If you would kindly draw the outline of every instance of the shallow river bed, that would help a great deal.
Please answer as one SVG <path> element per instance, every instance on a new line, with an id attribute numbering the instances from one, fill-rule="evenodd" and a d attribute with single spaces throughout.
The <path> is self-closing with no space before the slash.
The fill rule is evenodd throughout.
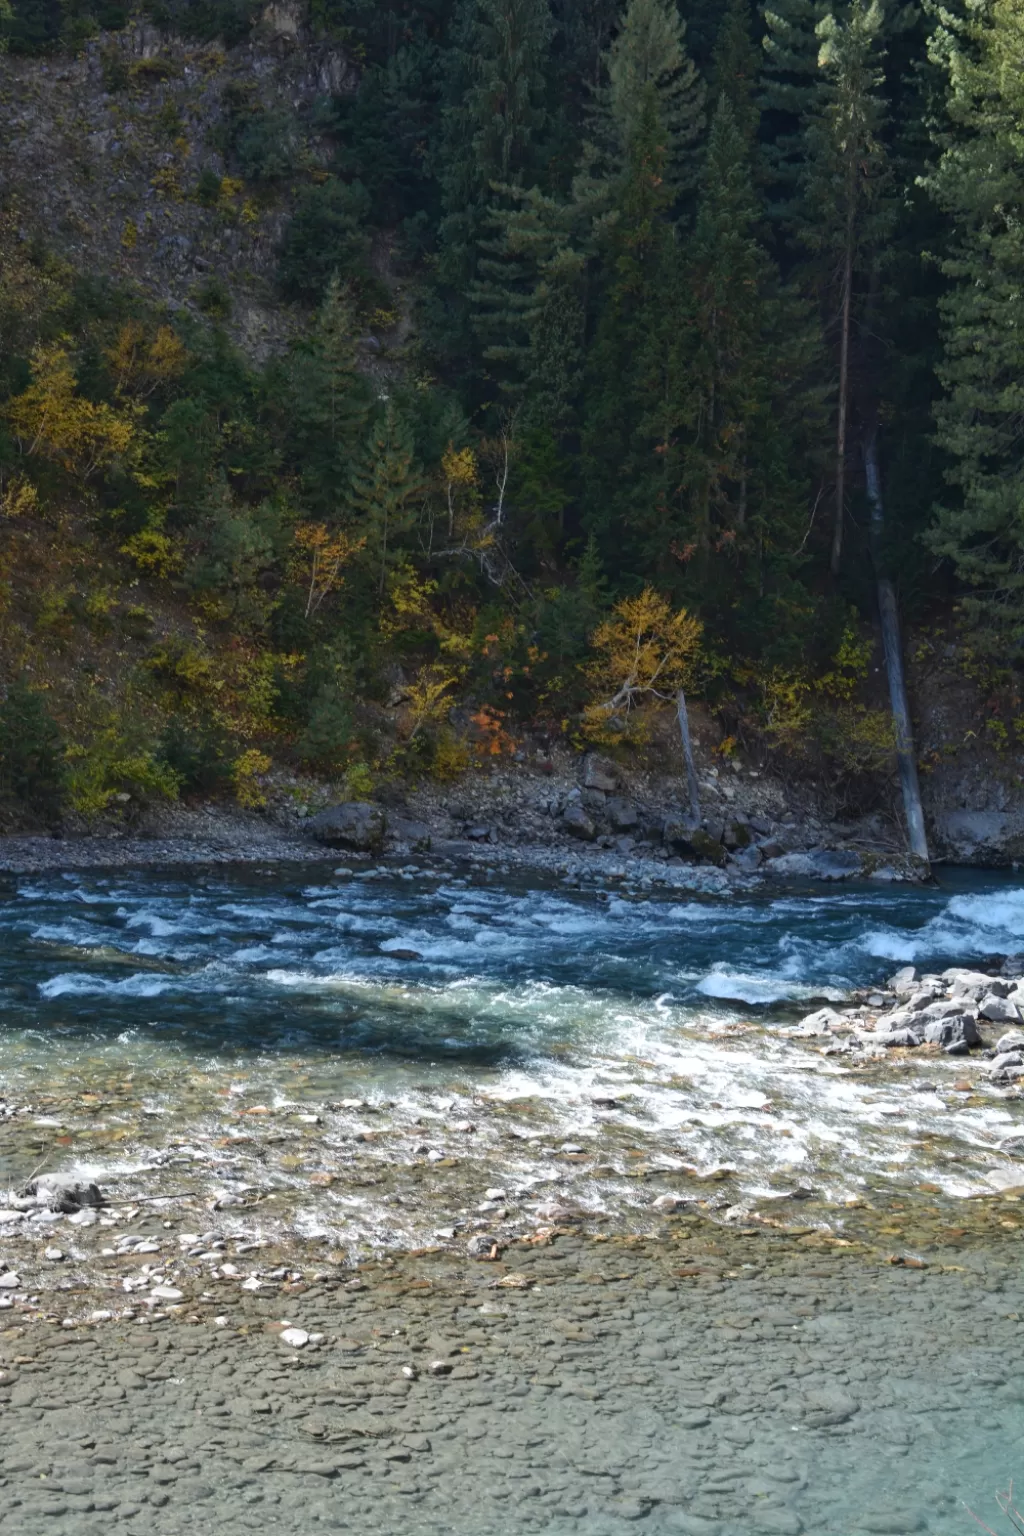
<path id="1" fill-rule="evenodd" d="M 677 892 L 519 885 L 478 872 L 323 867 L 58 875 L 12 880 L 0 898 L 0 1189 L 20 1190 L 39 1167 L 98 1180 L 108 1203 L 73 1215 L 0 1209 L 0 1494 L 24 1531 L 97 1532 L 116 1517 L 129 1530 L 308 1530 L 615 1533 L 632 1527 L 702 1534 L 977 1530 L 958 1501 L 965 1498 L 999 1530 L 993 1495 L 1022 1465 L 1021 1090 L 990 1083 L 981 1053 L 843 1051 L 791 1031 L 821 999 L 841 1010 L 903 965 L 998 964 L 1024 945 L 1024 891 L 1012 877 L 951 876 L 935 887 Z"/>

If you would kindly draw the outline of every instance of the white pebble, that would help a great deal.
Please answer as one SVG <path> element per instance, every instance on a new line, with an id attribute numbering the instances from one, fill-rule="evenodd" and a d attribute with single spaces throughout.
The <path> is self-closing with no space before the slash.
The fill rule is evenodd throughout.
<path id="1" fill-rule="evenodd" d="M 283 1342 L 295 1348 L 303 1347 L 310 1341 L 310 1335 L 304 1330 L 294 1327 L 288 1327 L 281 1332 L 280 1337 Z"/>

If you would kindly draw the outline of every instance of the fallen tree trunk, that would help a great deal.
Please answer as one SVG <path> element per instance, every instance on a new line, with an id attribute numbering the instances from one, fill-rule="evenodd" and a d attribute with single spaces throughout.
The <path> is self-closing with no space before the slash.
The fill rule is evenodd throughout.
<path id="1" fill-rule="evenodd" d="M 898 606 L 893 582 L 885 572 L 881 552 L 881 538 L 884 526 L 884 508 L 877 451 L 877 429 L 873 427 L 864 444 L 866 488 L 871 507 L 871 545 L 876 574 L 878 603 L 895 735 L 896 752 L 910 852 L 925 863 L 929 862 L 929 856 L 914 748 L 912 727 L 906 692 Z"/>
<path id="2" fill-rule="evenodd" d="M 681 688 L 676 696 L 677 718 L 686 768 L 691 824 L 696 827 L 700 821 L 699 789 L 692 749 L 686 701 L 684 692 Z"/>

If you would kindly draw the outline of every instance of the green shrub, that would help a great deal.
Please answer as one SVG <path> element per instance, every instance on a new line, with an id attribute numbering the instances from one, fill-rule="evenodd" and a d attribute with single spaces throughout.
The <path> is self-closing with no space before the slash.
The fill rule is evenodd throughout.
<path id="1" fill-rule="evenodd" d="M 296 753 L 303 766 L 313 770 L 331 774 L 343 771 L 350 763 L 357 742 L 350 706 L 334 682 L 326 682 L 317 690 L 310 704 L 306 724 L 296 742 Z"/>
<path id="2" fill-rule="evenodd" d="M 11 684 L 0 710 L 0 789 L 44 819 L 53 820 L 59 816 L 64 802 L 67 785 L 64 742 L 59 728 L 47 709 L 41 694 L 22 677 Z"/>
<path id="3" fill-rule="evenodd" d="M 189 796 L 211 796 L 229 792 L 232 785 L 235 755 L 230 738 L 225 730 L 208 719 L 189 723 L 177 717 L 169 722 L 161 737 L 158 750 L 160 758 L 176 776 L 182 794 Z"/>
<path id="4" fill-rule="evenodd" d="M 200 172 L 194 191 L 195 200 L 203 206 L 208 207 L 215 207 L 220 199 L 223 182 L 222 176 L 207 166 Z"/>
<path id="5" fill-rule="evenodd" d="M 232 308 L 230 291 L 224 281 L 216 275 L 194 288 L 192 296 L 198 309 L 212 319 L 229 319 Z"/>

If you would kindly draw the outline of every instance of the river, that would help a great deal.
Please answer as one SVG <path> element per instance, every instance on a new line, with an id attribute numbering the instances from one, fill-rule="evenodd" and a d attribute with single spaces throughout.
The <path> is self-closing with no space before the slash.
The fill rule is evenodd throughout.
<path id="1" fill-rule="evenodd" d="M 221 1363 L 263 1400 L 280 1344 L 251 1344 L 252 1319 L 282 1315 L 325 1330 L 322 1358 L 386 1373 L 382 1339 L 436 1338 L 441 1315 L 458 1352 L 473 1354 L 481 1323 L 497 1330 L 493 1369 L 525 1431 L 506 1453 L 508 1415 L 484 1431 L 496 1387 L 472 1387 L 470 1422 L 424 1404 L 408 1422 L 421 1443 L 430 1424 L 474 1470 L 473 1497 L 441 1459 L 431 1481 L 410 1482 L 406 1440 L 372 1430 L 380 1460 L 340 1460 L 329 1473 L 362 1488 L 301 1518 L 292 1505 L 295 1467 L 268 1459 L 252 1515 L 221 1507 L 218 1531 L 277 1529 L 281 1520 L 393 1531 L 392 1489 L 405 1531 L 622 1533 L 634 1526 L 691 1534 L 976 1530 L 958 1502 L 965 1495 L 998 1522 L 991 1491 L 1015 1472 L 1022 1441 L 1018 1194 L 997 1195 L 989 1176 L 1016 1167 L 1024 1117 L 1017 1089 L 989 1085 L 983 1063 L 928 1050 L 853 1058 L 791 1033 L 807 1011 L 883 983 L 896 967 L 997 963 L 1024 947 L 1024 888 L 1018 876 L 947 871 L 933 884 L 635 892 L 413 866 L 352 869 L 329 865 L 41 875 L 9 880 L 0 897 L 0 1185 L 21 1186 L 38 1163 L 97 1179 L 112 1205 L 96 1229 L 60 1237 L 77 1270 L 36 1268 L 26 1233 L 10 1237 L 8 1262 L 35 1276 L 14 1299 L 24 1319 L 50 1316 L 77 1336 L 107 1317 L 113 1364 L 139 1360 L 129 1322 L 222 1326 Z M 159 1446 L 161 1412 L 191 1435 L 192 1413 L 229 1413 L 229 1407 L 181 1408 L 193 1357 L 188 1349 L 161 1381 L 166 1407 L 138 1397 L 129 1427 Z M 394 1262 L 442 1266 L 408 1282 L 409 1305 L 319 1295 L 330 1274 L 373 1276 Z M 87 1310 L 143 1240 L 152 1255 L 138 1286 L 169 1280 L 180 1306 L 142 1308 L 131 1284 L 102 1313 Z M 344 1307 L 366 1306 L 365 1339 L 331 1344 Z M 501 1255 L 521 1281 L 523 1294 L 490 1290 Z M 91 1407 L 82 1438 L 107 1414 L 113 1439 L 130 1423 L 102 1404 Z M 307 1297 L 286 1265 L 327 1263 Z M 158 1499 L 144 1516 L 152 1532 L 180 1529 Z M 54 1528 L 28 1497 L 25 1529 Z M 395 1398 L 336 1395 L 321 1401 L 395 1405 Z M 78 1410 L 48 1403 L 64 1435 Z M 557 1285 L 577 1265 L 572 1305 Z M 414 1360 L 405 1382 L 430 1395 Z M 594 1497 L 593 1462 L 611 1478 Z M 555 1334 L 543 1298 L 559 1296 Z M 21 1398 L 31 1438 L 35 1399 Z"/>

